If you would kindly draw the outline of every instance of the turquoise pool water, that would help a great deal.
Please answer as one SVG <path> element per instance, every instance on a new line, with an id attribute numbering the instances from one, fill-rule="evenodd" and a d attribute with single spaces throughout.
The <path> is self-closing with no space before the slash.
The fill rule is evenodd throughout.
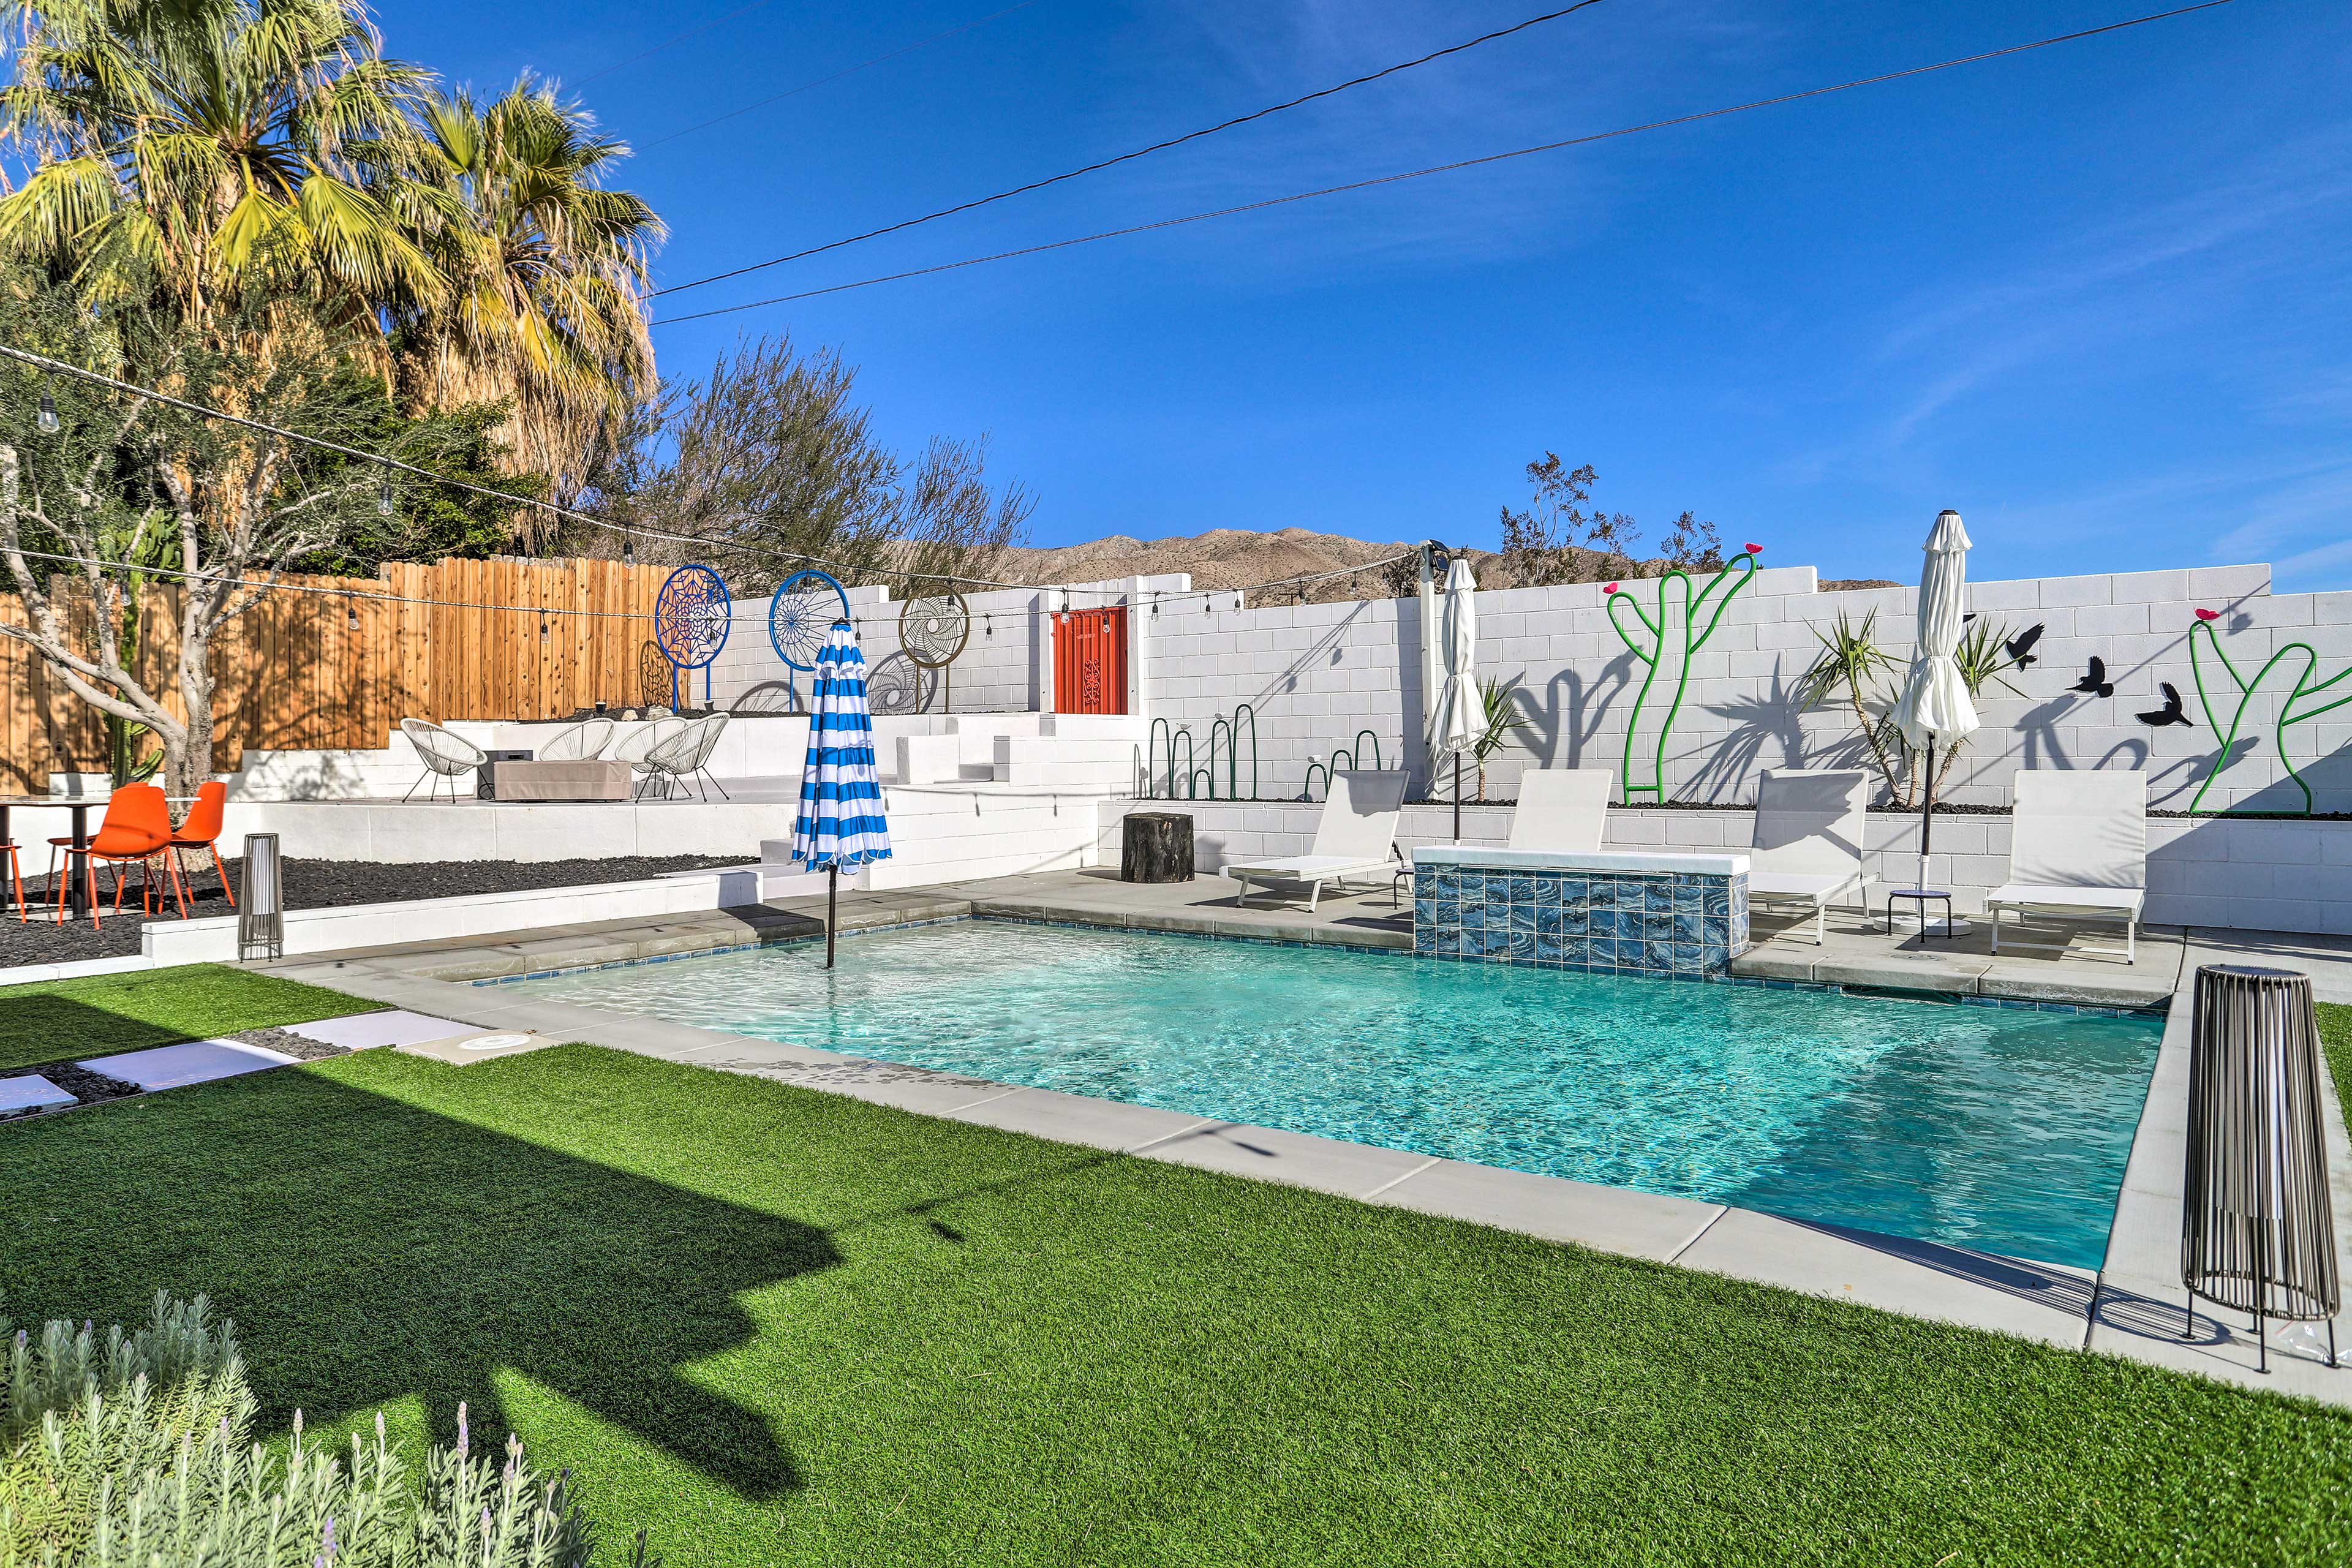
<path id="1" fill-rule="evenodd" d="M 519 992 L 901 1063 L 1755 1209 L 2084 1268 L 2098 1266 L 2161 1030 L 2160 1022 L 1565 973 L 1176 937 L 970 921 L 848 938 L 830 975 L 818 943 L 545 978 L 516 984 Z"/>

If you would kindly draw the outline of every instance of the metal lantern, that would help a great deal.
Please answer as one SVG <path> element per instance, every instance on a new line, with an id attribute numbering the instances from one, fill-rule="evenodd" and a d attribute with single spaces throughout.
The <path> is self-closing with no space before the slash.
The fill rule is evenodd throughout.
<path id="1" fill-rule="evenodd" d="M 2190 1294 L 2254 1317 L 2261 1370 L 2267 1372 L 2266 1321 L 2327 1321 L 2330 1366 L 2336 1363 L 2333 1321 L 2342 1303 L 2319 1098 L 2323 1091 L 2310 977 L 2296 971 L 2209 964 L 2196 974 L 2183 1215 L 2182 1279 Z"/>
<path id="2" fill-rule="evenodd" d="M 275 958 L 283 957 L 283 911 L 282 878 L 278 835 L 272 833 L 247 834 L 244 842 L 244 867 L 238 918 L 238 955 L 241 962 L 257 957 Z"/>

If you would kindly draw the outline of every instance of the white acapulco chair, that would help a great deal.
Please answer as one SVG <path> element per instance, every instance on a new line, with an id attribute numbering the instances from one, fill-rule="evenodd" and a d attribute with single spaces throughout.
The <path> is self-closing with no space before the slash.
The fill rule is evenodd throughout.
<path id="1" fill-rule="evenodd" d="M 607 718 L 591 718 L 559 732 L 536 751 L 536 760 L 556 762 L 573 762 L 597 760 L 611 742 L 616 728 L 614 721 Z"/>
<path id="2" fill-rule="evenodd" d="M 680 782 L 691 782 L 698 775 L 727 798 L 725 791 L 707 771 L 706 763 L 729 720 L 726 714 L 716 714 L 684 724 L 680 730 L 655 742 L 635 766 L 641 776 L 639 799 L 648 795 L 669 799 Z M 701 798 L 708 799 L 707 792 L 697 786 Z"/>
<path id="3" fill-rule="evenodd" d="M 442 778 L 449 779 L 452 801 L 458 799 L 457 779 L 480 766 L 487 759 L 485 752 L 440 726 L 417 719 L 402 719 L 398 724 L 427 770 L 403 797 L 404 803 L 412 797 L 417 784 L 429 784 L 428 800 L 432 799 Z"/>
<path id="4" fill-rule="evenodd" d="M 684 727 L 685 721 L 667 717 L 656 717 L 619 727 L 606 754 L 608 760 L 626 763 L 638 769 L 653 748 L 675 735 Z"/>

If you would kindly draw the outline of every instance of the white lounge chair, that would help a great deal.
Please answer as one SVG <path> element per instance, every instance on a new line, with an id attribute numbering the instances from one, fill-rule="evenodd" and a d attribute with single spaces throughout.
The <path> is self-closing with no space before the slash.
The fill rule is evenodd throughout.
<path id="1" fill-rule="evenodd" d="M 1774 770 L 1761 773 L 1748 886 L 1750 907 L 1796 908 L 1814 916 L 1814 943 L 1824 943 L 1829 905 L 1850 893 L 1866 912 L 1868 879 L 1862 870 L 1867 813 L 1868 774 L 1857 770 Z"/>
<path id="2" fill-rule="evenodd" d="M 2146 774 L 2127 770 L 2021 770 L 2015 776 L 2009 879 L 1986 898 L 1993 952 L 2000 952 L 2000 910 L 2120 921 L 2126 925 L 2126 963 L 2136 963 L 2136 928 L 2146 903 Z"/>
<path id="3" fill-rule="evenodd" d="M 1307 884 L 1308 910 L 1316 909 L 1322 884 L 1374 879 L 1389 870 L 1408 776 L 1402 771 L 1334 772 L 1312 847 L 1307 855 L 1267 858 L 1225 866 L 1223 874 L 1242 883 L 1234 900 L 1235 907 L 1244 907 L 1254 883 L 1300 882 Z"/>
<path id="4" fill-rule="evenodd" d="M 1605 837 L 1608 801 L 1614 776 L 1610 770 L 1538 769 L 1522 773 L 1507 844 L 1509 849 L 1583 853 L 1599 851 Z M 1395 883 L 1409 880 L 1413 868 L 1410 856 L 1395 874 Z"/>

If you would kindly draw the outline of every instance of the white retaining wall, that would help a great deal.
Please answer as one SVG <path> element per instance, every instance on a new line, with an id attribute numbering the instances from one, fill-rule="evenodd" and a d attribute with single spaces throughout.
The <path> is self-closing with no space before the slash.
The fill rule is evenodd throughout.
<path id="1" fill-rule="evenodd" d="M 2303 932 L 2352 933 L 2352 823 L 2153 817 L 2148 825 L 2149 922 Z M 1311 844 L 1320 805 L 1181 802 L 1144 806 L 1117 801 L 1101 806 L 1097 864 L 1118 865 L 1122 818 L 1131 809 L 1171 809 L 1194 816 L 1197 867 L 1213 873 L 1237 858 L 1306 853 Z M 1992 815 L 1938 815 L 1934 839 L 1936 880 L 1956 890 L 1961 910 L 1980 910 L 1983 895 L 2007 879 L 2011 817 Z M 1748 810 L 1612 810 L 1604 840 L 1609 848 L 1702 851 L 1745 847 L 1753 841 L 1753 813 Z M 1873 813 L 1867 822 L 1865 869 L 1877 879 L 1873 907 L 1886 887 L 1916 881 L 1918 816 Z M 1454 841 L 1448 806 L 1411 806 L 1402 815 L 1398 843 L 1406 849 Z M 1500 847 L 1507 838 L 1511 812 L 1507 806 L 1464 806 L 1463 842 Z"/>

